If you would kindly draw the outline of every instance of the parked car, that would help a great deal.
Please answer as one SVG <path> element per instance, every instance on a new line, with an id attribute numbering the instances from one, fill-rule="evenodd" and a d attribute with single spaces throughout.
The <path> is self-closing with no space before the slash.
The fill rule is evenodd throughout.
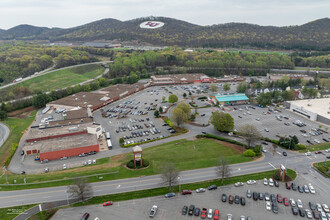
<path id="1" fill-rule="evenodd" d="M 315 219 L 319 219 L 320 217 L 319 212 L 315 210 L 312 211 L 312 212 Z"/>
<path id="2" fill-rule="evenodd" d="M 211 219 L 213 216 L 213 210 L 211 209 L 208 210 L 207 218 Z"/>
<path id="3" fill-rule="evenodd" d="M 309 209 L 305 209 L 305 213 L 307 218 L 312 219 L 313 218 L 312 213 Z"/>
<path id="4" fill-rule="evenodd" d="M 182 190 L 182 195 L 191 194 L 192 194 L 192 191 L 190 190 Z"/>
<path id="5" fill-rule="evenodd" d="M 186 206 L 185 205 L 182 209 L 181 213 L 182 215 L 186 215 L 188 210 L 188 207 Z"/>
<path id="6" fill-rule="evenodd" d="M 291 183 L 291 189 L 295 191 L 297 190 L 297 187 L 295 183 Z"/>
<path id="7" fill-rule="evenodd" d="M 237 187 L 239 186 L 243 186 L 245 184 L 242 182 L 237 182 L 233 185 Z"/>
<path id="8" fill-rule="evenodd" d="M 270 201 L 270 198 L 269 193 L 266 192 L 264 195 L 266 201 Z"/>
<path id="9" fill-rule="evenodd" d="M 274 180 L 274 185 L 277 187 L 279 187 L 279 182 L 276 180 Z"/>
<path id="10" fill-rule="evenodd" d="M 86 212 L 87 213 L 84 213 L 81 219 L 82 220 L 87 220 L 89 218 L 90 214 Z"/>
<path id="11" fill-rule="evenodd" d="M 256 184 L 256 181 L 254 180 L 249 180 L 248 179 L 247 184 L 252 185 L 252 184 Z"/>
<path id="12" fill-rule="evenodd" d="M 220 213 L 218 209 L 215 209 L 213 218 L 215 219 L 213 220 L 219 220 L 220 218 Z"/>
<path id="13" fill-rule="evenodd" d="M 309 191 L 313 194 L 315 194 L 315 190 L 313 186 L 309 183 L 308 185 L 309 189 Z"/>
<path id="14" fill-rule="evenodd" d="M 251 198 L 252 196 L 251 191 L 252 190 L 248 189 L 246 194 L 247 198 Z"/>
<path id="15" fill-rule="evenodd" d="M 253 200 L 256 200 L 254 201 L 258 200 L 258 198 L 259 196 L 257 192 L 253 192 Z"/>
<path id="16" fill-rule="evenodd" d="M 305 213 L 303 209 L 302 208 L 298 208 L 299 214 L 301 217 L 305 217 Z"/>
<path id="17" fill-rule="evenodd" d="M 227 214 L 227 220 L 233 220 L 232 215 L 233 214 Z"/>
<path id="18" fill-rule="evenodd" d="M 198 188 L 200 189 L 196 189 L 196 193 L 201 193 L 206 191 L 205 188 Z"/>
<path id="19" fill-rule="evenodd" d="M 282 196 L 279 194 L 277 194 L 277 201 L 278 203 L 282 203 Z"/>
<path id="20" fill-rule="evenodd" d="M 292 209 L 293 216 L 294 215 L 298 215 L 298 209 L 295 207 L 290 208 Z"/>
<path id="21" fill-rule="evenodd" d="M 309 189 L 306 184 L 305 186 L 304 184 L 304 191 L 305 193 L 309 193 Z"/>
<path id="22" fill-rule="evenodd" d="M 242 206 L 245 206 L 245 198 L 244 197 L 240 197 L 240 202 Z"/>
<path id="23" fill-rule="evenodd" d="M 175 193 L 174 192 L 170 192 L 170 193 L 165 194 L 165 198 L 175 197 Z"/>
<path id="24" fill-rule="evenodd" d="M 109 206 L 113 205 L 113 202 L 111 201 L 106 201 L 108 202 L 104 202 L 103 205 L 104 206 Z"/>
<path id="25" fill-rule="evenodd" d="M 234 198 L 232 195 L 229 195 L 228 200 L 229 204 L 233 204 Z"/>
<path id="26" fill-rule="evenodd" d="M 303 190 L 303 187 L 298 185 L 298 187 L 297 187 L 299 192 L 301 193 L 305 192 Z"/>
<path id="27" fill-rule="evenodd" d="M 286 189 L 290 190 L 291 188 L 291 184 L 287 182 L 286 185 Z"/>
<path id="28" fill-rule="evenodd" d="M 296 205 L 295 200 L 292 198 L 290 198 L 290 205 L 293 207 L 297 206 Z"/>
<path id="29" fill-rule="evenodd" d="M 274 203 L 272 203 L 272 209 L 273 213 L 277 214 L 278 212 L 278 207 L 276 202 Z"/>
<path id="30" fill-rule="evenodd" d="M 309 206 L 312 211 L 314 211 L 316 208 L 314 203 L 310 202 L 309 201 Z"/>
<path id="31" fill-rule="evenodd" d="M 227 196 L 224 192 L 221 197 L 222 202 L 226 202 L 227 200 Z"/>
<path id="32" fill-rule="evenodd" d="M 216 185 L 212 185 L 208 187 L 208 190 L 213 190 L 217 189 L 217 186 Z"/>
<path id="33" fill-rule="evenodd" d="M 271 209 L 271 203 L 268 201 L 266 201 L 266 210 L 270 211 Z"/>
<path id="34" fill-rule="evenodd" d="M 321 212 L 322 210 L 322 206 L 318 203 L 316 203 L 316 207 L 317 211 Z"/>
<path id="35" fill-rule="evenodd" d="M 194 215 L 195 216 L 199 216 L 200 214 L 200 208 L 195 208 Z"/>
<path id="36" fill-rule="evenodd" d="M 204 219 L 206 218 L 207 213 L 207 209 L 206 208 L 202 208 L 201 214 L 201 218 Z"/>
<path id="37" fill-rule="evenodd" d="M 193 215 L 193 214 L 195 207 L 194 205 L 191 205 L 189 206 L 188 215 Z"/>
<path id="38" fill-rule="evenodd" d="M 283 156 L 287 156 L 287 153 L 285 151 L 281 154 L 283 154 Z"/>
<path id="39" fill-rule="evenodd" d="M 285 196 L 283 199 L 283 202 L 285 206 L 289 206 L 289 202 L 287 198 Z"/>
<path id="40" fill-rule="evenodd" d="M 269 178 L 269 186 L 273 187 L 274 186 L 274 182 L 272 178 Z"/>
<path id="41" fill-rule="evenodd" d="M 153 218 L 156 214 L 158 209 L 159 208 L 155 205 L 153 205 L 150 211 L 149 217 Z"/>
<path id="42" fill-rule="evenodd" d="M 238 195 L 235 195 L 234 199 L 234 203 L 237 204 L 239 204 L 240 198 Z"/>
<path id="43" fill-rule="evenodd" d="M 301 200 L 299 198 L 297 201 L 297 207 L 299 208 L 303 208 L 303 204 Z"/>
<path id="44" fill-rule="evenodd" d="M 264 185 L 268 185 L 268 181 L 267 178 L 264 178 Z"/>
<path id="45" fill-rule="evenodd" d="M 327 204 L 322 204 L 322 205 L 324 212 L 328 212 L 326 213 L 330 212 L 329 208 Z"/>

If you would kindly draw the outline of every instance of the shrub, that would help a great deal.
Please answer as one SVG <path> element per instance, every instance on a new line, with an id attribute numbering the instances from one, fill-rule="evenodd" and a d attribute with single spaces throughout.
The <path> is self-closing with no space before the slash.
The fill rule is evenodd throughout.
<path id="1" fill-rule="evenodd" d="M 206 136 L 200 134 L 195 136 L 197 137 L 195 138 L 201 138 Z"/>
<path id="2" fill-rule="evenodd" d="M 142 166 L 138 166 L 135 168 L 134 166 L 134 162 L 135 161 L 131 160 L 125 165 L 129 168 L 132 169 L 137 169 L 142 168 L 150 166 L 148 165 L 150 164 L 148 160 L 144 159 L 143 160 L 143 164 Z"/>
<path id="3" fill-rule="evenodd" d="M 242 154 L 246 157 L 254 157 L 256 154 L 253 150 L 249 149 L 250 150 L 247 150 Z"/>
<path id="4" fill-rule="evenodd" d="M 196 118 L 194 114 L 191 114 L 190 116 L 190 120 L 195 120 Z"/>
<path id="5" fill-rule="evenodd" d="M 242 146 L 246 148 L 248 148 L 248 146 L 244 144 L 237 141 L 233 140 L 218 136 L 210 134 L 205 134 L 204 137 L 216 139 L 222 141 L 228 142 L 234 144 Z"/>
<path id="6" fill-rule="evenodd" d="M 207 97 L 205 96 L 201 97 L 198 97 L 198 100 L 207 99 Z"/>
<path id="7" fill-rule="evenodd" d="M 295 147 L 296 150 L 305 150 L 307 147 L 305 145 L 301 144 L 297 144 Z"/>
<path id="8" fill-rule="evenodd" d="M 256 156 L 260 156 L 261 154 L 261 145 L 258 145 L 254 147 L 253 150 L 255 152 Z"/>

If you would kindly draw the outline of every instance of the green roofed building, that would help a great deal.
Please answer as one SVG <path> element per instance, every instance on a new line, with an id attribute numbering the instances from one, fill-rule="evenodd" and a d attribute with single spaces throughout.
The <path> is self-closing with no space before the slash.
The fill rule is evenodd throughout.
<path id="1" fill-rule="evenodd" d="M 217 100 L 220 104 L 224 105 L 228 105 L 243 104 L 247 104 L 249 102 L 249 98 L 243 93 L 236 93 L 238 94 L 222 95 L 215 95 L 211 96 L 212 100 L 216 102 Z"/>

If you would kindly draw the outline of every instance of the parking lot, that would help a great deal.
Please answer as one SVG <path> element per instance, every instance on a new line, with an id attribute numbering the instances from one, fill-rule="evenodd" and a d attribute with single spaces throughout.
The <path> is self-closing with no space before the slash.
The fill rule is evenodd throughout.
<path id="1" fill-rule="evenodd" d="M 227 214 L 233 214 L 233 219 L 237 220 L 242 215 L 246 216 L 251 216 L 253 220 L 264 220 L 266 216 L 270 220 L 274 220 L 283 219 L 287 220 L 301 218 L 292 214 L 291 205 L 286 206 L 282 203 L 278 203 L 278 214 L 273 213 L 271 210 L 266 210 L 265 206 L 266 202 L 264 199 L 255 201 L 251 198 L 246 198 L 246 193 L 249 188 L 253 192 L 267 192 L 275 195 L 280 194 L 288 199 L 293 198 L 296 202 L 299 198 L 303 204 L 303 209 L 310 209 L 308 203 L 310 202 L 323 204 L 329 202 L 328 198 L 324 198 L 321 191 L 316 188 L 316 194 L 306 193 L 300 193 L 297 191 L 287 190 L 284 183 L 280 183 L 279 187 L 264 186 L 263 181 L 257 181 L 256 185 L 247 185 L 246 182 L 243 186 L 237 187 L 232 185 L 228 186 L 220 187 L 216 190 L 212 191 L 207 190 L 203 193 L 196 193 L 195 191 L 190 195 L 177 195 L 171 198 L 165 198 L 162 196 L 119 202 L 114 202 L 113 206 L 103 207 L 102 204 L 89 206 L 64 209 L 59 210 L 52 219 L 56 220 L 73 219 L 78 219 L 86 212 L 90 213 L 90 220 L 97 217 L 101 220 L 106 219 L 147 219 L 149 215 L 150 210 L 153 205 L 158 205 L 158 210 L 155 219 L 198 219 L 196 216 L 182 215 L 181 210 L 185 205 L 189 207 L 192 204 L 201 209 L 203 208 L 220 210 L 220 219 L 226 219 Z M 227 198 L 227 202 L 221 202 L 221 196 L 225 192 L 227 196 L 232 195 L 244 196 L 246 200 L 245 206 L 238 204 L 229 204 Z M 308 184 L 301 179 L 294 182 L 298 185 Z"/>

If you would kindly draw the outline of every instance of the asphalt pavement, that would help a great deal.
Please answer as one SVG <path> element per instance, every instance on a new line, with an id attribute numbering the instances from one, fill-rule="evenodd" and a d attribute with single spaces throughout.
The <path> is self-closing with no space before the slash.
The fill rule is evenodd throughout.
<path id="1" fill-rule="evenodd" d="M 0 147 L 4 144 L 8 137 L 10 132 L 9 128 L 4 124 L 2 123 L 0 123 Z"/>

